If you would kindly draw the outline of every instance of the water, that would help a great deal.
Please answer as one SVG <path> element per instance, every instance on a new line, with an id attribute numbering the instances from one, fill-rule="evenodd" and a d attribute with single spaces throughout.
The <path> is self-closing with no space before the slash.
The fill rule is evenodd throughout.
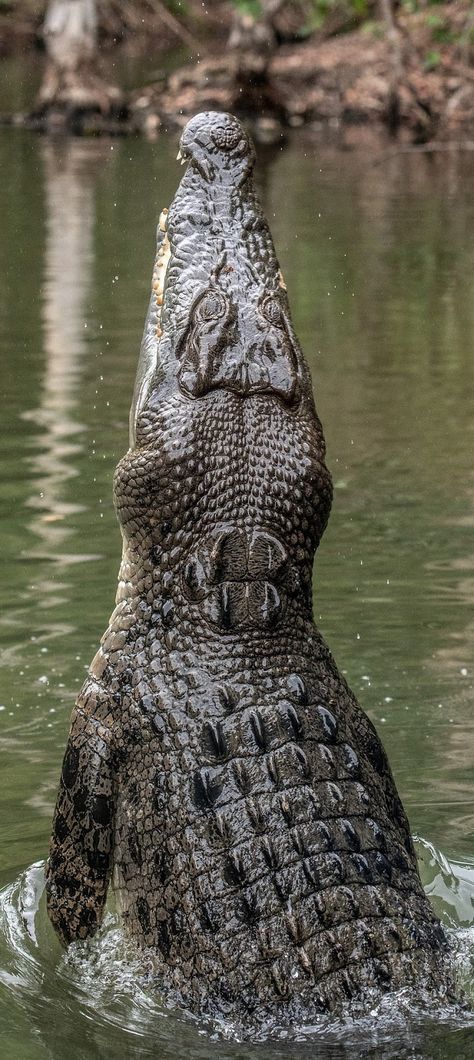
<path id="1" fill-rule="evenodd" d="M 139 977 L 111 909 L 99 940 L 64 955 L 50 930 L 40 896 L 51 814 L 72 703 L 112 608 L 121 541 L 111 502 L 111 471 L 127 445 L 127 417 L 147 299 L 157 215 L 171 199 L 180 175 L 174 136 L 152 145 L 137 140 L 52 143 L 17 130 L 4 130 L 0 139 L 0 329 L 2 412 L 0 499 L 2 575 L 0 721 L 0 1021 L 3 1057 L 13 1060 L 144 1056 L 213 1058 L 346 1057 L 468 1058 L 474 1054 L 474 1026 L 469 1013 L 412 1012 L 408 998 L 399 998 L 359 1025 L 323 1023 L 307 1032 L 317 1043 L 237 1044 L 225 1027 L 220 1035 L 170 1010 Z M 315 566 L 315 613 L 340 665 L 382 735 L 418 842 L 424 883 L 456 941 L 458 973 L 472 994 L 474 942 L 473 756 L 474 448 L 474 159 L 469 155 L 422 155 L 337 151 L 297 134 L 286 149 L 261 152 L 259 183 L 290 292 L 295 322 L 313 371 L 318 409 L 324 423 L 335 486 L 334 510 Z"/>
<path id="2" fill-rule="evenodd" d="M 102 929 L 91 944 L 73 944 L 65 955 L 50 930 L 43 898 L 43 862 L 38 862 L 17 877 L 0 895 L 0 945 L 3 957 L 0 979 L 10 1003 L 5 1013 L 8 1042 L 11 1033 L 12 1055 L 62 1057 L 74 1041 L 74 1055 L 86 1058 L 108 1056 L 159 1056 L 172 1060 L 179 1042 L 180 1056 L 202 1058 L 212 1055 L 232 1059 L 314 1057 L 315 1039 L 324 1060 L 353 1056 L 355 1051 L 374 1049 L 363 1055 L 386 1058 L 441 1055 L 472 1056 L 472 1051 L 463 1053 L 461 1043 L 473 1043 L 474 1013 L 438 1009 L 431 1015 L 421 1014 L 406 991 L 385 998 L 361 1020 L 322 1018 L 317 1026 L 300 1027 L 281 1033 L 275 1042 L 241 1042 L 241 1030 L 229 1024 L 207 1026 L 172 1008 L 150 987 L 136 958 L 125 944 L 113 906 L 108 912 Z M 446 924 L 461 923 L 466 916 L 471 921 L 474 896 L 474 867 L 450 864 L 425 843 L 417 842 L 423 877 Z M 457 928 L 456 936 L 458 978 L 469 994 L 472 984 L 473 931 Z M 20 1026 L 36 1037 L 36 1049 L 32 1052 L 18 1053 L 18 1031 Z M 429 1042 L 430 1050 L 437 1044 L 443 1049 L 455 1046 L 455 1053 L 425 1051 Z"/>

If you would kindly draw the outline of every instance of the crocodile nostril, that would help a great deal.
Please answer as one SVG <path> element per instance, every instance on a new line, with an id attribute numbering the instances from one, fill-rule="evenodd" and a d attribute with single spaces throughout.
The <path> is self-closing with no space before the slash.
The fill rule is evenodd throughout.
<path id="1" fill-rule="evenodd" d="M 229 122 L 223 126 L 214 130 L 211 134 L 211 139 L 215 146 L 219 149 L 227 151 L 233 151 L 242 141 L 242 146 L 246 145 L 242 135 L 242 131 L 238 125 Z"/>

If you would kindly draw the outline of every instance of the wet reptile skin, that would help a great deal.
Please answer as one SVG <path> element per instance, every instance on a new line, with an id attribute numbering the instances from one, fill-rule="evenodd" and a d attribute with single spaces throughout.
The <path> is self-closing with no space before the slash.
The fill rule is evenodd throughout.
<path id="1" fill-rule="evenodd" d="M 239 122 L 227 115 L 210 113 L 194 117 L 182 135 L 181 152 L 189 164 L 169 212 L 160 219 L 154 279 L 131 417 L 131 446 L 115 471 L 115 502 L 124 542 L 116 606 L 76 705 L 62 771 L 47 873 L 48 914 L 64 943 L 92 935 L 100 923 L 111 877 L 127 933 L 153 955 L 159 988 L 194 1011 L 283 1024 L 418 981 L 435 990 L 445 982 L 445 936 L 422 890 L 407 822 L 380 739 L 339 672 L 312 619 L 311 584 L 313 557 L 330 514 L 331 488 L 322 429 L 315 410 L 309 374 L 291 324 L 285 287 L 252 183 L 253 148 Z"/>

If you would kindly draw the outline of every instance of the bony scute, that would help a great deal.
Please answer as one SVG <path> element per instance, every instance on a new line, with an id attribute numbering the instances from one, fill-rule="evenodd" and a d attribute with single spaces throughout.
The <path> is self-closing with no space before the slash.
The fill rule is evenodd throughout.
<path id="1" fill-rule="evenodd" d="M 407 822 L 380 739 L 338 670 L 313 620 L 310 592 L 313 559 L 329 517 L 332 492 L 322 429 L 315 408 L 309 372 L 296 336 L 275 249 L 252 180 L 254 152 L 247 133 L 233 116 L 211 112 L 195 116 L 181 135 L 181 153 L 187 167 L 168 214 L 160 218 L 152 294 L 140 356 L 132 417 L 132 445 L 116 469 L 114 496 L 124 544 L 120 598 L 74 709 L 56 807 L 47 873 L 47 912 L 64 944 L 94 934 L 101 922 L 112 875 L 126 935 L 154 961 L 160 993 L 198 1015 L 235 1020 L 249 1032 L 312 1022 L 325 1013 L 359 1012 L 388 990 L 426 991 L 433 1000 L 453 997 L 446 937 L 421 886 Z M 126 596 L 127 628 L 122 627 Z"/>

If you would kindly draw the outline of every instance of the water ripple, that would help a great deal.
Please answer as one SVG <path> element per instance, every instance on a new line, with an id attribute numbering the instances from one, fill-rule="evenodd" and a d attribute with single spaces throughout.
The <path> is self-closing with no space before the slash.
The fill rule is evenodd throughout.
<path id="1" fill-rule="evenodd" d="M 383 997 L 365 1017 L 355 1020 L 324 1017 L 315 1025 L 282 1030 L 273 1041 L 256 1040 L 242 1043 L 239 1028 L 225 1023 L 210 1026 L 166 1004 L 152 988 L 135 953 L 122 934 L 115 910 L 109 907 L 102 928 L 93 941 L 72 944 L 66 953 L 61 949 L 48 922 L 44 900 L 44 862 L 36 862 L 0 893 L 0 984 L 7 993 L 12 1035 L 28 1021 L 35 1044 L 31 1057 L 64 1058 L 73 1039 L 77 1044 L 75 1059 L 158 1056 L 164 1060 L 182 1056 L 204 1060 L 213 1054 L 220 1060 L 248 1060 L 261 1056 L 272 1060 L 314 1057 L 315 1042 L 320 1060 L 337 1060 L 356 1055 L 387 1060 L 473 1057 L 474 1015 L 468 1006 L 432 1013 L 429 998 L 415 1003 L 407 990 Z M 469 998 L 474 1001 L 474 862 L 452 863 L 426 839 L 416 841 L 425 888 L 455 943 L 457 975 Z"/>

